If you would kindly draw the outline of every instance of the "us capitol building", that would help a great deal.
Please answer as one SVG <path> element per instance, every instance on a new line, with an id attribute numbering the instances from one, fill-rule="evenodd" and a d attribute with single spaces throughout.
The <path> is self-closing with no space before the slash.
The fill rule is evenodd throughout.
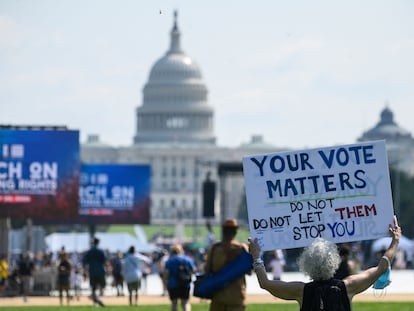
<path id="1" fill-rule="evenodd" d="M 203 222 L 202 205 L 202 186 L 207 174 L 211 173 L 210 180 L 217 182 L 216 193 L 215 216 L 209 220 L 213 223 L 218 223 L 228 217 L 237 217 L 240 205 L 244 199 L 243 180 L 240 172 L 229 172 L 222 175 L 218 169 L 221 163 L 240 163 L 244 155 L 284 151 L 288 148 L 279 148 L 266 143 L 260 135 L 252 136 L 251 141 L 236 148 L 229 148 L 216 145 L 216 138 L 214 132 L 214 111 L 208 102 L 208 90 L 203 80 L 200 67 L 182 50 L 176 12 L 170 36 L 170 45 L 165 55 L 156 61 L 150 71 L 148 80 L 143 89 L 142 105 L 136 109 L 136 131 L 132 145 L 127 147 L 115 147 L 102 143 L 97 135 L 89 135 L 87 141 L 81 145 L 81 159 L 83 163 L 149 164 L 151 168 L 151 224 L 174 224 L 178 221 L 195 224 Z M 381 113 L 381 119 L 376 126 L 362 134 L 358 141 L 386 139 L 389 156 L 389 164 L 414 176 L 414 140 L 410 134 L 395 123 L 392 111 L 386 106 Z"/>

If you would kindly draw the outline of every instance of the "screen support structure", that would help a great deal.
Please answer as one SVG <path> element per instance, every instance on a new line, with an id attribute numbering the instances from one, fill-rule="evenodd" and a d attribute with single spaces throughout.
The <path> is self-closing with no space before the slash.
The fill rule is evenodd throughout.
<path id="1" fill-rule="evenodd" d="M 218 165 L 218 174 L 220 182 L 220 217 L 219 222 L 222 223 L 226 217 L 226 201 L 227 193 L 225 185 L 225 180 L 231 175 L 242 175 L 243 173 L 243 167 L 242 162 L 220 162 Z"/>

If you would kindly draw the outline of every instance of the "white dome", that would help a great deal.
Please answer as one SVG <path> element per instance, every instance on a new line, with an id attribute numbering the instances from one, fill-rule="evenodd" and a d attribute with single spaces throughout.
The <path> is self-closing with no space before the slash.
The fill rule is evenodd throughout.
<path id="1" fill-rule="evenodd" d="M 177 25 L 177 13 L 175 13 L 174 24 L 170 34 L 171 38 L 170 48 L 165 55 L 155 62 L 151 69 L 148 81 L 143 89 L 143 104 L 137 110 L 137 132 L 134 139 L 134 143 L 164 143 L 168 142 L 214 144 L 215 140 L 213 133 L 213 109 L 208 105 L 207 100 L 208 91 L 202 78 L 201 70 L 195 62 L 180 49 L 180 32 Z"/>
<path id="2" fill-rule="evenodd" d="M 403 139 L 412 140 L 411 134 L 406 130 L 400 127 L 394 120 L 393 112 L 386 106 L 381 113 L 380 121 L 376 125 L 376 126 L 367 131 L 363 133 L 362 137 L 357 140 L 364 141 L 384 139 L 391 143 L 392 141 L 399 140 Z"/>
<path id="3" fill-rule="evenodd" d="M 178 54 L 168 54 L 157 61 L 152 68 L 150 74 L 148 84 L 167 83 L 165 82 L 174 83 L 181 83 L 185 80 L 194 80 L 201 83 L 202 77 L 201 72 L 197 64 L 188 56 L 182 53 Z"/>

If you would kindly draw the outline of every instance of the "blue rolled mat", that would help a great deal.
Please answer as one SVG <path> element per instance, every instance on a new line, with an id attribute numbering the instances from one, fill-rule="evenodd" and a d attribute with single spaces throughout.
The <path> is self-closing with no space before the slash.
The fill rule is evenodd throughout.
<path id="1" fill-rule="evenodd" d="M 194 285 L 193 295 L 197 297 L 210 299 L 216 291 L 220 290 L 227 286 L 227 284 L 236 279 L 251 271 L 252 267 L 253 260 L 252 255 L 243 249 L 242 253 L 234 260 L 226 265 L 214 274 L 204 275 L 198 275 Z"/>

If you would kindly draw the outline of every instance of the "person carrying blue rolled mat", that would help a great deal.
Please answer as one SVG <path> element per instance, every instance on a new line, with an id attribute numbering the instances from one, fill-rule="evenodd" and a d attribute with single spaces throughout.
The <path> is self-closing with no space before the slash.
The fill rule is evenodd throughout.
<path id="1" fill-rule="evenodd" d="M 222 240 L 212 245 L 209 250 L 206 261 L 205 266 L 206 273 L 215 274 L 215 278 L 220 280 L 227 285 L 217 291 L 212 295 L 211 302 L 209 306 L 209 311 L 224 311 L 228 310 L 235 311 L 242 311 L 246 310 L 246 288 L 245 269 L 240 266 L 246 264 L 245 260 L 239 267 L 237 263 L 237 259 L 243 252 L 248 250 L 247 245 L 236 240 L 235 239 L 238 229 L 238 224 L 236 219 L 227 219 L 222 225 Z M 226 281 L 219 277 L 216 273 L 222 273 L 225 277 L 230 279 Z M 237 275 L 237 271 L 242 271 L 242 274 L 234 279 L 234 275 Z M 252 269 L 251 260 L 250 264 L 250 270 L 246 273 L 251 273 Z M 230 266 L 229 263 L 235 263 Z"/>

